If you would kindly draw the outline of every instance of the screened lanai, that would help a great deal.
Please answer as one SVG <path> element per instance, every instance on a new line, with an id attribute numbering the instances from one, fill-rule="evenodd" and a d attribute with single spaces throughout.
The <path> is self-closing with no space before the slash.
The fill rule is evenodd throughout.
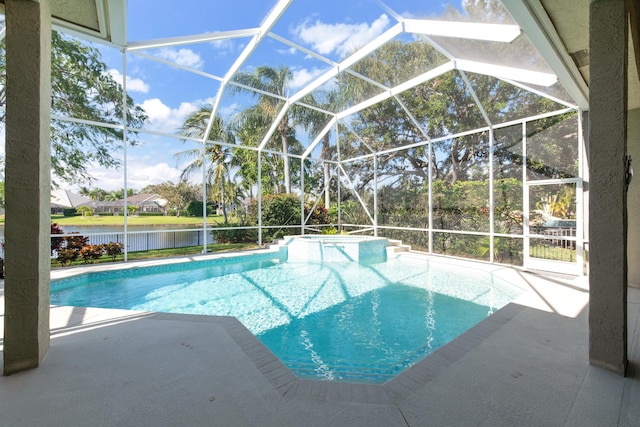
<path id="1" fill-rule="evenodd" d="M 581 274 L 586 244 L 590 254 L 588 291 L 583 280 L 507 269 L 560 292 L 558 300 L 545 299 L 540 287 L 534 290 L 548 310 L 525 306 L 506 313 L 494 331 L 421 390 L 420 400 L 400 400 L 384 407 L 345 406 L 326 402 L 320 418 L 346 425 L 366 410 L 369 424 L 393 425 L 377 409 L 395 410 L 400 425 L 418 425 L 439 414 L 443 425 L 480 417 L 505 422 L 505 414 L 519 421 L 612 424 L 634 419 L 635 380 L 637 299 L 631 287 L 637 285 L 638 188 L 630 183 L 630 153 L 638 153 L 637 40 L 638 17 L 635 2 L 520 0 L 498 5 L 467 1 L 446 8 L 397 2 L 303 6 L 301 1 L 271 3 L 235 2 L 221 8 L 187 2 L 150 11 L 146 2 L 117 1 L 70 2 L 0 0 L 6 7 L 7 90 L 6 95 L 6 287 L 2 289 L 4 331 L 2 388 L 7 394 L 5 419 L 86 419 L 87 409 L 103 407 L 108 420 L 139 413 L 144 420 L 198 413 L 208 420 L 213 409 L 217 415 L 260 414 L 256 419 L 282 419 L 280 408 L 301 420 L 319 407 L 312 392 L 256 413 L 273 396 L 271 388 L 250 398 L 246 380 L 257 365 L 228 370 L 226 360 L 243 361 L 225 332 L 208 344 L 206 360 L 185 358 L 185 354 L 199 355 L 214 331 L 160 316 L 95 318 L 91 309 L 64 311 L 50 305 L 49 162 L 65 158 L 63 140 L 78 134 L 99 144 L 107 164 L 92 163 L 74 184 L 59 178 L 68 168 L 53 169 L 52 180 L 60 187 L 79 191 L 79 186 L 136 189 L 166 181 L 179 183 L 189 163 L 195 166 L 184 178 L 204 200 L 197 235 L 216 241 L 222 231 L 249 230 L 245 236 L 264 246 L 284 233 L 330 233 L 375 234 L 399 238 L 419 251 Z M 99 52 L 106 66 L 99 74 L 118 92 L 99 117 L 61 108 L 67 99 L 49 96 L 50 83 L 93 96 L 94 90 L 75 84 L 72 76 L 49 73 L 50 46 L 62 37 Z M 270 90 L 250 80 L 263 65 L 278 70 L 288 65 L 291 80 Z M 473 27 L 472 36 L 484 35 L 486 40 L 462 38 L 470 26 L 450 22 L 517 25 L 515 39 L 496 41 L 490 26 Z M 194 409 L 191 393 L 182 402 L 176 390 L 192 390 L 195 376 L 203 381 L 204 407 Z M 150 388 L 161 376 L 169 381 L 168 393 L 146 409 Z M 119 227 L 129 244 L 138 236 L 126 207 Z M 273 226 L 270 201 L 285 199 L 289 214 Z M 184 120 L 202 108 L 202 122 L 191 135 Z M 229 223 L 213 223 L 206 206 L 229 215 Z M 233 185 L 246 184 L 237 201 L 224 201 Z M 434 402 L 454 403 L 448 415 L 433 413 Z M 145 371 L 153 355 L 165 362 L 162 370 Z M 240 113 L 271 108 L 271 119 Z M 565 316 L 565 302 L 589 304 Z M 175 337 L 179 353 L 169 353 L 168 333 Z M 539 53 L 514 54 L 513 48 L 521 44 Z M 52 406 L 68 407 L 69 395 L 77 404 L 69 411 L 56 411 Z M 115 388 L 95 387 L 98 373 L 105 373 L 104 384 Z M 322 116 L 313 127 L 300 118 Z M 631 378 L 611 377 L 597 366 Z M 105 392 L 124 404 L 118 411 Z M 495 61 L 481 56 L 486 50 L 496 53 Z M 123 207 L 134 204 L 134 196 L 125 196 Z M 197 352 L 184 339 L 195 337 Z M 396 40 L 402 49 L 386 53 Z M 227 359 L 208 357 L 219 350 Z M 232 378 L 210 379 L 231 371 Z M 226 385 L 212 394 L 211 384 Z M 9 375 L 42 365 L 42 369 Z M 449 20 L 443 31 L 436 23 Z M 263 386 L 265 377 L 252 375 Z M 186 371 L 203 365 L 206 371 Z"/>
<path id="2" fill-rule="evenodd" d="M 558 261 L 572 263 L 572 272 L 581 273 L 583 264 L 581 115 L 578 104 L 499 2 L 440 6 L 374 2 L 344 10 L 338 3 L 315 10 L 295 2 L 278 2 L 268 7 L 239 7 L 250 11 L 232 22 L 190 26 L 191 35 L 176 25 L 166 25 L 172 11 L 156 16 L 154 25 L 137 5 L 129 5 L 125 28 L 112 35 L 110 44 L 58 21 L 63 37 L 76 37 L 100 51 L 111 73 L 123 83 L 122 105 L 102 123 L 81 110 L 53 109 L 53 120 L 64 130 L 90 137 L 106 127 L 115 130 L 105 143 L 118 168 L 105 172 L 99 159 L 86 174 L 101 186 L 101 175 L 123 190 L 126 207 L 127 189 L 144 186 L 148 170 L 164 164 L 169 181 L 183 179 L 200 186 L 203 201 L 234 210 L 249 233 L 238 238 L 258 241 L 259 246 L 287 233 L 363 233 L 398 238 L 416 250 L 527 266 L 567 270 Z M 261 195 L 292 194 L 301 205 L 279 223 L 276 218 L 264 218 Z M 207 203 L 203 203 L 203 231 L 198 239 L 204 246 L 217 238 L 206 216 Z M 128 209 L 123 209 L 122 231 L 125 252 L 129 246 Z M 132 117 L 129 103 L 141 108 L 147 118 Z M 140 76 L 146 75 L 162 88 L 149 90 Z M 148 162 L 149 157 L 162 157 L 165 163 Z M 326 33 L 335 33 L 335 40 L 328 40 Z M 184 8 L 187 15 L 200 9 Z"/>
<path id="3" fill-rule="evenodd" d="M 64 38 L 77 37 L 83 45 L 99 50 L 111 75 L 122 84 L 123 96 L 106 122 L 95 120 L 80 110 L 52 109 L 52 120 L 67 131 L 95 137 L 106 128 L 114 130 L 103 144 L 117 168 L 107 168 L 98 160 L 86 171 L 92 185 L 124 188 L 124 206 L 128 206 L 127 191 L 166 181 L 195 184 L 202 201 L 202 226 L 197 239 L 204 249 L 226 232 L 236 240 L 256 241 L 261 247 L 286 234 L 339 233 L 375 235 L 399 239 L 414 250 L 582 274 L 584 262 L 583 144 L 581 108 L 586 102 L 580 92 L 557 74 L 500 2 L 466 2 L 443 5 L 400 1 L 345 3 L 330 1 L 317 6 L 295 1 L 262 2 L 240 1 L 220 12 L 214 5 L 181 6 L 179 22 L 172 9 L 154 11 L 153 20 L 137 1 L 108 10 L 112 23 L 108 40 L 77 26 L 54 20 Z M 126 218 L 136 212 L 123 208 L 121 229 L 125 252 L 136 236 Z M 207 219 L 208 208 L 224 214 L 223 225 Z M 280 203 L 287 206 L 285 217 L 279 217 L 271 211 Z M 169 211 L 177 215 L 184 206 L 171 206 Z"/>

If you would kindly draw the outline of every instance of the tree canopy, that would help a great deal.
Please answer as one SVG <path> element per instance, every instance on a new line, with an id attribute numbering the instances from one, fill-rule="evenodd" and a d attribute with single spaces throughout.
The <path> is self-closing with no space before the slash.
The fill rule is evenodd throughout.
<path id="1" fill-rule="evenodd" d="M 53 31 L 52 36 L 51 89 L 51 112 L 55 115 L 101 123 L 114 124 L 121 124 L 123 120 L 123 88 L 109 72 L 98 50 L 72 37 Z M 89 167 L 96 164 L 105 167 L 120 167 L 120 161 L 115 155 L 122 147 L 123 133 L 120 129 L 102 126 L 96 126 L 56 119 L 51 120 L 51 162 L 55 185 L 63 181 L 70 184 L 93 182 Z M 140 128 L 147 118 L 145 111 L 134 103 L 132 97 L 126 96 L 126 109 L 127 125 L 132 128 Z M 0 112 L 0 121 L 4 122 L 4 108 L 6 104 L 6 95 L 5 88 L 6 66 L 5 43 L 3 40 L 0 44 Z M 135 135 L 129 134 L 129 143 L 135 144 Z"/>

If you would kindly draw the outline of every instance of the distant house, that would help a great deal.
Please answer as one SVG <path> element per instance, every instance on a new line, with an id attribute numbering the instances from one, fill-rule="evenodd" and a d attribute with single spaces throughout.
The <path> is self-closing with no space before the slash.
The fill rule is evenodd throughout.
<path id="1" fill-rule="evenodd" d="M 157 212 L 166 214 L 168 201 L 157 194 L 143 193 L 127 197 L 127 204 L 130 205 L 137 206 L 136 213 L 145 212 Z M 124 210 L 124 200 L 117 200 L 113 201 L 91 201 L 84 204 L 93 210 L 94 214 L 107 213 L 118 214 L 122 215 Z"/>
<path id="2" fill-rule="evenodd" d="M 51 214 L 63 214 L 64 209 L 71 208 L 76 208 L 80 206 L 85 205 L 91 201 L 91 199 L 72 192 L 67 190 L 58 189 L 51 192 Z"/>
<path id="3" fill-rule="evenodd" d="M 166 213 L 168 201 L 157 194 L 146 193 L 136 194 L 138 195 L 129 196 L 127 200 L 129 204 L 133 205 L 138 206 L 138 212 L 157 212 Z"/>

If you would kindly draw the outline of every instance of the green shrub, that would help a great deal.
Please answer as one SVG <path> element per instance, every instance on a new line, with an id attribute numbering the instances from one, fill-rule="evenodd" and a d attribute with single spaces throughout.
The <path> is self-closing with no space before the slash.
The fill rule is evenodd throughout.
<path id="1" fill-rule="evenodd" d="M 140 212 L 139 211 L 138 216 L 164 216 L 164 213 L 160 212 Z"/>
<path id="2" fill-rule="evenodd" d="M 103 245 L 87 245 L 82 247 L 79 251 L 79 256 L 83 259 L 85 264 L 93 264 L 95 260 L 99 259 L 105 253 Z"/>
<path id="3" fill-rule="evenodd" d="M 116 242 L 110 242 L 108 243 L 103 245 L 106 254 L 112 258 L 112 261 L 115 261 L 115 258 L 122 253 L 123 247 L 122 243 Z"/>
<path id="4" fill-rule="evenodd" d="M 68 217 L 77 216 L 78 214 L 76 208 L 64 208 L 63 211 L 63 216 Z"/>
<path id="5" fill-rule="evenodd" d="M 167 211 L 167 215 L 170 216 L 177 216 L 178 212 L 176 209 L 170 209 Z"/>
<path id="6" fill-rule="evenodd" d="M 262 226 L 268 226 L 299 225 L 301 220 L 300 201 L 297 197 L 291 194 L 281 194 L 277 195 L 264 195 L 262 198 Z M 269 229 L 265 228 L 263 231 L 263 242 L 270 242 L 279 238 L 285 235 L 301 233 L 299 228 L 273 228 Z M 257 199 L 253 199 L 249 205 L 247 218 L 250 224 L 257 224 L 258 220 L 258 212 Z"/>
<path id="7" fill-rule="evenodd" d="M 102 212 L 98 213 L 98 216 L 114 216 L 114 213 L 112 212 Z"/>
<path id="8" fill-rule="evenodd" d="M 213 233 L 217 243 L 227 244 L 230 243 L 246 243 L 255 242 L 257 239 L 257 230 L 253 229 L 247 229 L 239 228 L 243 225 L 233 226 L 233 229 L 221 230 L 214 230 Z"/>
<path id="9" fill-rule="evenodd" d="M 80 206 L 75 210 L 83 216 L 91 216 L 95 213 L 94 212 L 90 207 L 86 206 Z"/>
<path id="10" fill-rule="evenodd" d="M 57 252 L 57 262 L 61 264 L 63 266 L 67 264 L 69 264 L 77 259 L 79 255 L 79 251 L 78 250 L 68 249 L 62 249 Z"/>
<path id="11" fill-rule="evenodd" d="M 202 201 L 192 200 L 188 205 L 185 211 L 186 211 L 185 216 L 194 217 L 202 217 L 203 211 L 203 205 Z M 207 206 L 207 216 L 212 215 L 214 211 L 212 206 Z"/>
<path id="12" fill-rule="evenodd" d="M 51 237 L 51 254 L 53 255 L 54 251 L 58 251 L 62 247 L 63 239 L 62 237 Z M 50 234 L 53 235 L 60 234 L 64 234 L 64 233 L 63 229 L 58 226 L 57 223 L 51 223 L 50 230 Z"/>

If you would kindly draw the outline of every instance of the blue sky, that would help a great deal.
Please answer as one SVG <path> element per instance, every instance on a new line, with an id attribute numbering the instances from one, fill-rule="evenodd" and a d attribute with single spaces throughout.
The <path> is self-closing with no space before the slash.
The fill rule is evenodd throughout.
<path id="1" fill-rule="evenodd" d="M 376 1 L 333 0 L 313 1 L 295 0 L 272 30 L 276 34 L 336 62 L 340 61 L 356 48 L 365 44 L 395 24 L 393 16 Z M 128 0 L 127 37 L 130 42 L 136 42 L 206 33 L 254 28 L 258 27 L 276 0 L 235 0 L 231 2 L 216 0 L 162 0 L 158 1 Z M 144 108 L 150 119 L 145 129 L 174 134 L 186 116 L 203 104 L 213 102 L 221 85 L 218 81 L 130 53 L 126 60 L 128 93 L 136 103 Z M 191 143 L 159 136 L 140 134 L 138 147 L 128 148 L 128 187 L 137 189 L 169 180 L 177 183 L 182 169 L 174 153 L 196 146 Z M 222 78 L 251 38 L 245 38 L 142 50 L 142 53 Z M 293 93 L 328 69 L 329 65 L 272 38 L 266 38 L 240 70 L 248 72 L 261 65 L 279 66 L 287 64 L 294 74 L 290 89 Z M 385 3 L 395 12 L 406 17 L 424 18 L 442 14 L 446 3 L 437 1 L 391 0 Z M 91 185 L 109 190 L 123 187 L 123 171 L 93 167 L 90 172 L 97 180 Z M 252 103 L 251 97 L 223 95 L 219 110 L 222 116 L 229 117 Z M 114 77 L 122 82 L 123 68 L 122 54 L 118 50 L 100 46 L 103 57 Z M 301 130 L 298 134 L 300 139 L 308 138 Z"/>

